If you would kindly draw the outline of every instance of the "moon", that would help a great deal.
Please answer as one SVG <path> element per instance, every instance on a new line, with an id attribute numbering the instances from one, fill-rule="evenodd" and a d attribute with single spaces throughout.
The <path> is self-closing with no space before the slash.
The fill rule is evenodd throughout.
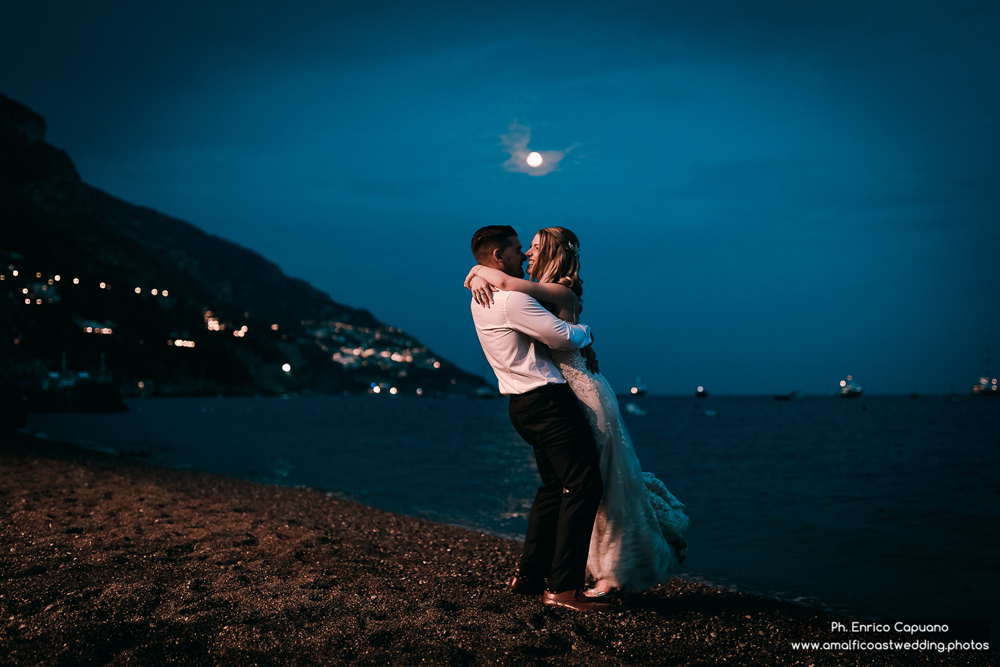
<path id="1" fill-rule="evenodd" d="M 529 166 L 534 168 L 539 166 L 543 163 L 543 159 L 539 152 L 532 152 L 528 154 L 526 161 Z"/>

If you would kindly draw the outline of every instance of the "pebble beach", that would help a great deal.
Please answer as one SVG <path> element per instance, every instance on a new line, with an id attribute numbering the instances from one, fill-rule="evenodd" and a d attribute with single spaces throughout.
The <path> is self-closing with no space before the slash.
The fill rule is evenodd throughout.
<path id="1" fill-rule="evenodd" d="M 795 649 L 792 642 L 913 641 L 913 637 L 896 633 L 833 633 L 833 623 L 853 620 L 781 601 L 701 585 L 676 578 L 652 590 L 621 596 L 612 612 L 584 614 L 544 606 L 536 599 L 513 595 L 503 587 L 514 572 L 521 545 L 516 541 L 374 509 L 307 489 L 268 486 L 205 473 L 168 469 L 11 431 L 1 431 L 0 450 L 0 665 L 315 665 L 996 665 L 996 651 Z"/>

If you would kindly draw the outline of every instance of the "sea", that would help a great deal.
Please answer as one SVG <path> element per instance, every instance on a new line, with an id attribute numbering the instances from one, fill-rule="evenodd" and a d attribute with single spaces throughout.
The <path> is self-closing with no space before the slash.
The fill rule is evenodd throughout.
<path id="1" fill-rule="evenodd" d="M 686 506 L 693 523 L 687 537 L 691 551 L 679 577 L 871 620 L 990 620 L 996 629 L 1000 613 L 1000 399 L 971 396 L 882 397 L 809 396 L 781 402 L 770 396 L 619 397 L 643 469 L 655 473 Z M 129 400 L 127 414 L 31 414 L 27 431 L 164 467 L 203 471 L 274 485 L 303 487 L 386 510 L 518 539 L 523 537 L 529 507 L 539 482 L 531 448 L 522 442 L 508 422 L 506 400 L 367 395 L 276 398 L 166 398 Z"/>

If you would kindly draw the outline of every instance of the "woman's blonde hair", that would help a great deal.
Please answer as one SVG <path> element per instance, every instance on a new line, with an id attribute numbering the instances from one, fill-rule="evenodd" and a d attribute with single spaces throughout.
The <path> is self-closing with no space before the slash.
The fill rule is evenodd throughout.
<path id="1" fill-rule="evenodd" d="M 539 282 L 552 282 L 564 285 L 570 289 L 582 300 L 582 280 L 579 276 L 580 264 L 580 245 L 577 236 L 571 231 L 562 227 L 552 227 L 539 230 L 539 246 L 532 269 L 532 277 Z"/>

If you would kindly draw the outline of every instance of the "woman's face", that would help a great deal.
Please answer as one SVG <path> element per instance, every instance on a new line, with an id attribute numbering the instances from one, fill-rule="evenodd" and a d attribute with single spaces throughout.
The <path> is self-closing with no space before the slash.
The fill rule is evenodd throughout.
<path id="1" fill-rule="evenodd" d="M 527 272 L 529 276 L 533 276 L 533 269 L 536 255 L 538 254 L 540 243 L 540 235 L 536 233 L 529 248 L 525 253 L 528 259 Z"/>

